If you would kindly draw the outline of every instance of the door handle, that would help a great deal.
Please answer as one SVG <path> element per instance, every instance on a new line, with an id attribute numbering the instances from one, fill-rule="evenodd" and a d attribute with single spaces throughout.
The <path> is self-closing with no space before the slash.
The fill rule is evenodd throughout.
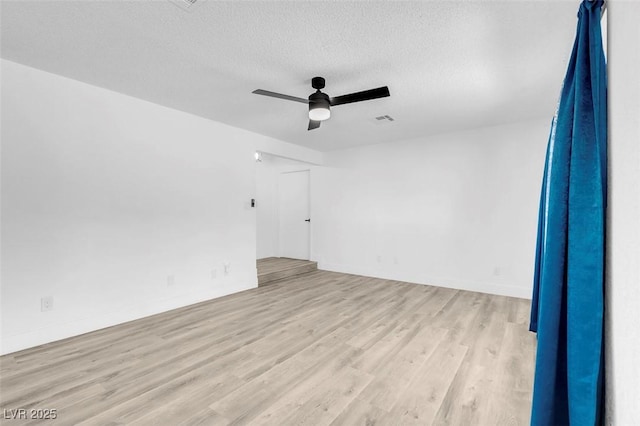
<path id="1" fill-rule="evenodd" d="M 306 219 L 305 222 L 310 222 L 311 219 L 309 218 L 310 219 Z"/>

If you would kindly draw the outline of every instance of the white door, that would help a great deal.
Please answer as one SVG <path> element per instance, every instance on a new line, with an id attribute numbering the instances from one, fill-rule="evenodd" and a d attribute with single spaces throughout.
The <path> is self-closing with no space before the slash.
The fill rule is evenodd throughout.
<path id="1" fill-rule="evenodd" d="M 279 177 L 279 184 L 278 188 L 279 196 L 278 212 L 279 216 L 279 235 L 280 257 L 309 260 L 310 254 L 310 219 L 309 170 L 295 172 L 281 173 Z"/>

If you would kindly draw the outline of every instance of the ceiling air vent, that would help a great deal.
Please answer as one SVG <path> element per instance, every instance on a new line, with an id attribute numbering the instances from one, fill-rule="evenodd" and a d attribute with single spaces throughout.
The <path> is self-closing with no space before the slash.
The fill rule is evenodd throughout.
<path id="1" fill-rule="evenodd" d="M 195 6 L 198 3 L 200 3 L 204 0 L 168 0 L 172 3 L 176 5 L 182 9 L 187 11 L 191 11 Z"/>
<path id="2" fill-rule="evenodd" d="M 385 120 L 388 121 L 395 121 L 395 119 L 388 115 L 385 115 L 381 116 L 375 117 L 376 120 L 381 121 Z"/>

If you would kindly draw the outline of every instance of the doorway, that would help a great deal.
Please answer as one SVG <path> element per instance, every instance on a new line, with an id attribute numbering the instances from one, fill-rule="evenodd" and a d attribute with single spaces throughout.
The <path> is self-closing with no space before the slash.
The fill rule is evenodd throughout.
<path id="1" fill-rule="evenodd" d="M 310 233 L 311 223 L 305 220 L 312 220 L 309 214 L 310 208 L 310 186 L 311 164 L 266 153 L 262 153 L 256 161 L 256 259 L 260 260 L 270 258 L 290 257 L 295 259 L 310 260 Z"/>
<path id="2" fill-rule="evenodd" d="M 305 260 L 310 260 L 310 198 L 309 194 L 310 184 L 309 169 L 300 171 L 284 172 L 279 174 L 278 191 L 279 240 L 279 253 L 280 257 Z"/>

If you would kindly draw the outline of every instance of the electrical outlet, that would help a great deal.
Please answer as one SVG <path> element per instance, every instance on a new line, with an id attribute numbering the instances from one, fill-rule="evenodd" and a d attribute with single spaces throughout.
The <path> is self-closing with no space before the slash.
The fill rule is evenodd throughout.
<path id="1" fill-rule="evenodd" d="M 224 274 L 227 275 L 230 273 L 230 263 L 226 262 L 225 264 L 224 262 Z"/>
<path id="2" fill-rule="evenodd" d="M 42 297 L 41 300 L 41 312 L 44 312 L 53 310 L 53 298 L 52 296 L 48 296 L 46 297 Z"/>
<path id="3" fill-rule="evenodd" d="M 168 275 L 167 278 L 167 286 L 173 286 L 175 283 L 175 276 L 173 275 Z"/>
<path id="4" fill-rule="evenodd" d="M 377 263 L 382 263 L 382 256 L 380 255 L 378 255 L 376 259 L 377 259 Z"/>
<path id="5" fill-rule="evenodd" d="M 217 280 L 217 268 L 216 270 L 215 268 L 211 270 L 211 279 L 215 280 L 216 278 Z"/>

